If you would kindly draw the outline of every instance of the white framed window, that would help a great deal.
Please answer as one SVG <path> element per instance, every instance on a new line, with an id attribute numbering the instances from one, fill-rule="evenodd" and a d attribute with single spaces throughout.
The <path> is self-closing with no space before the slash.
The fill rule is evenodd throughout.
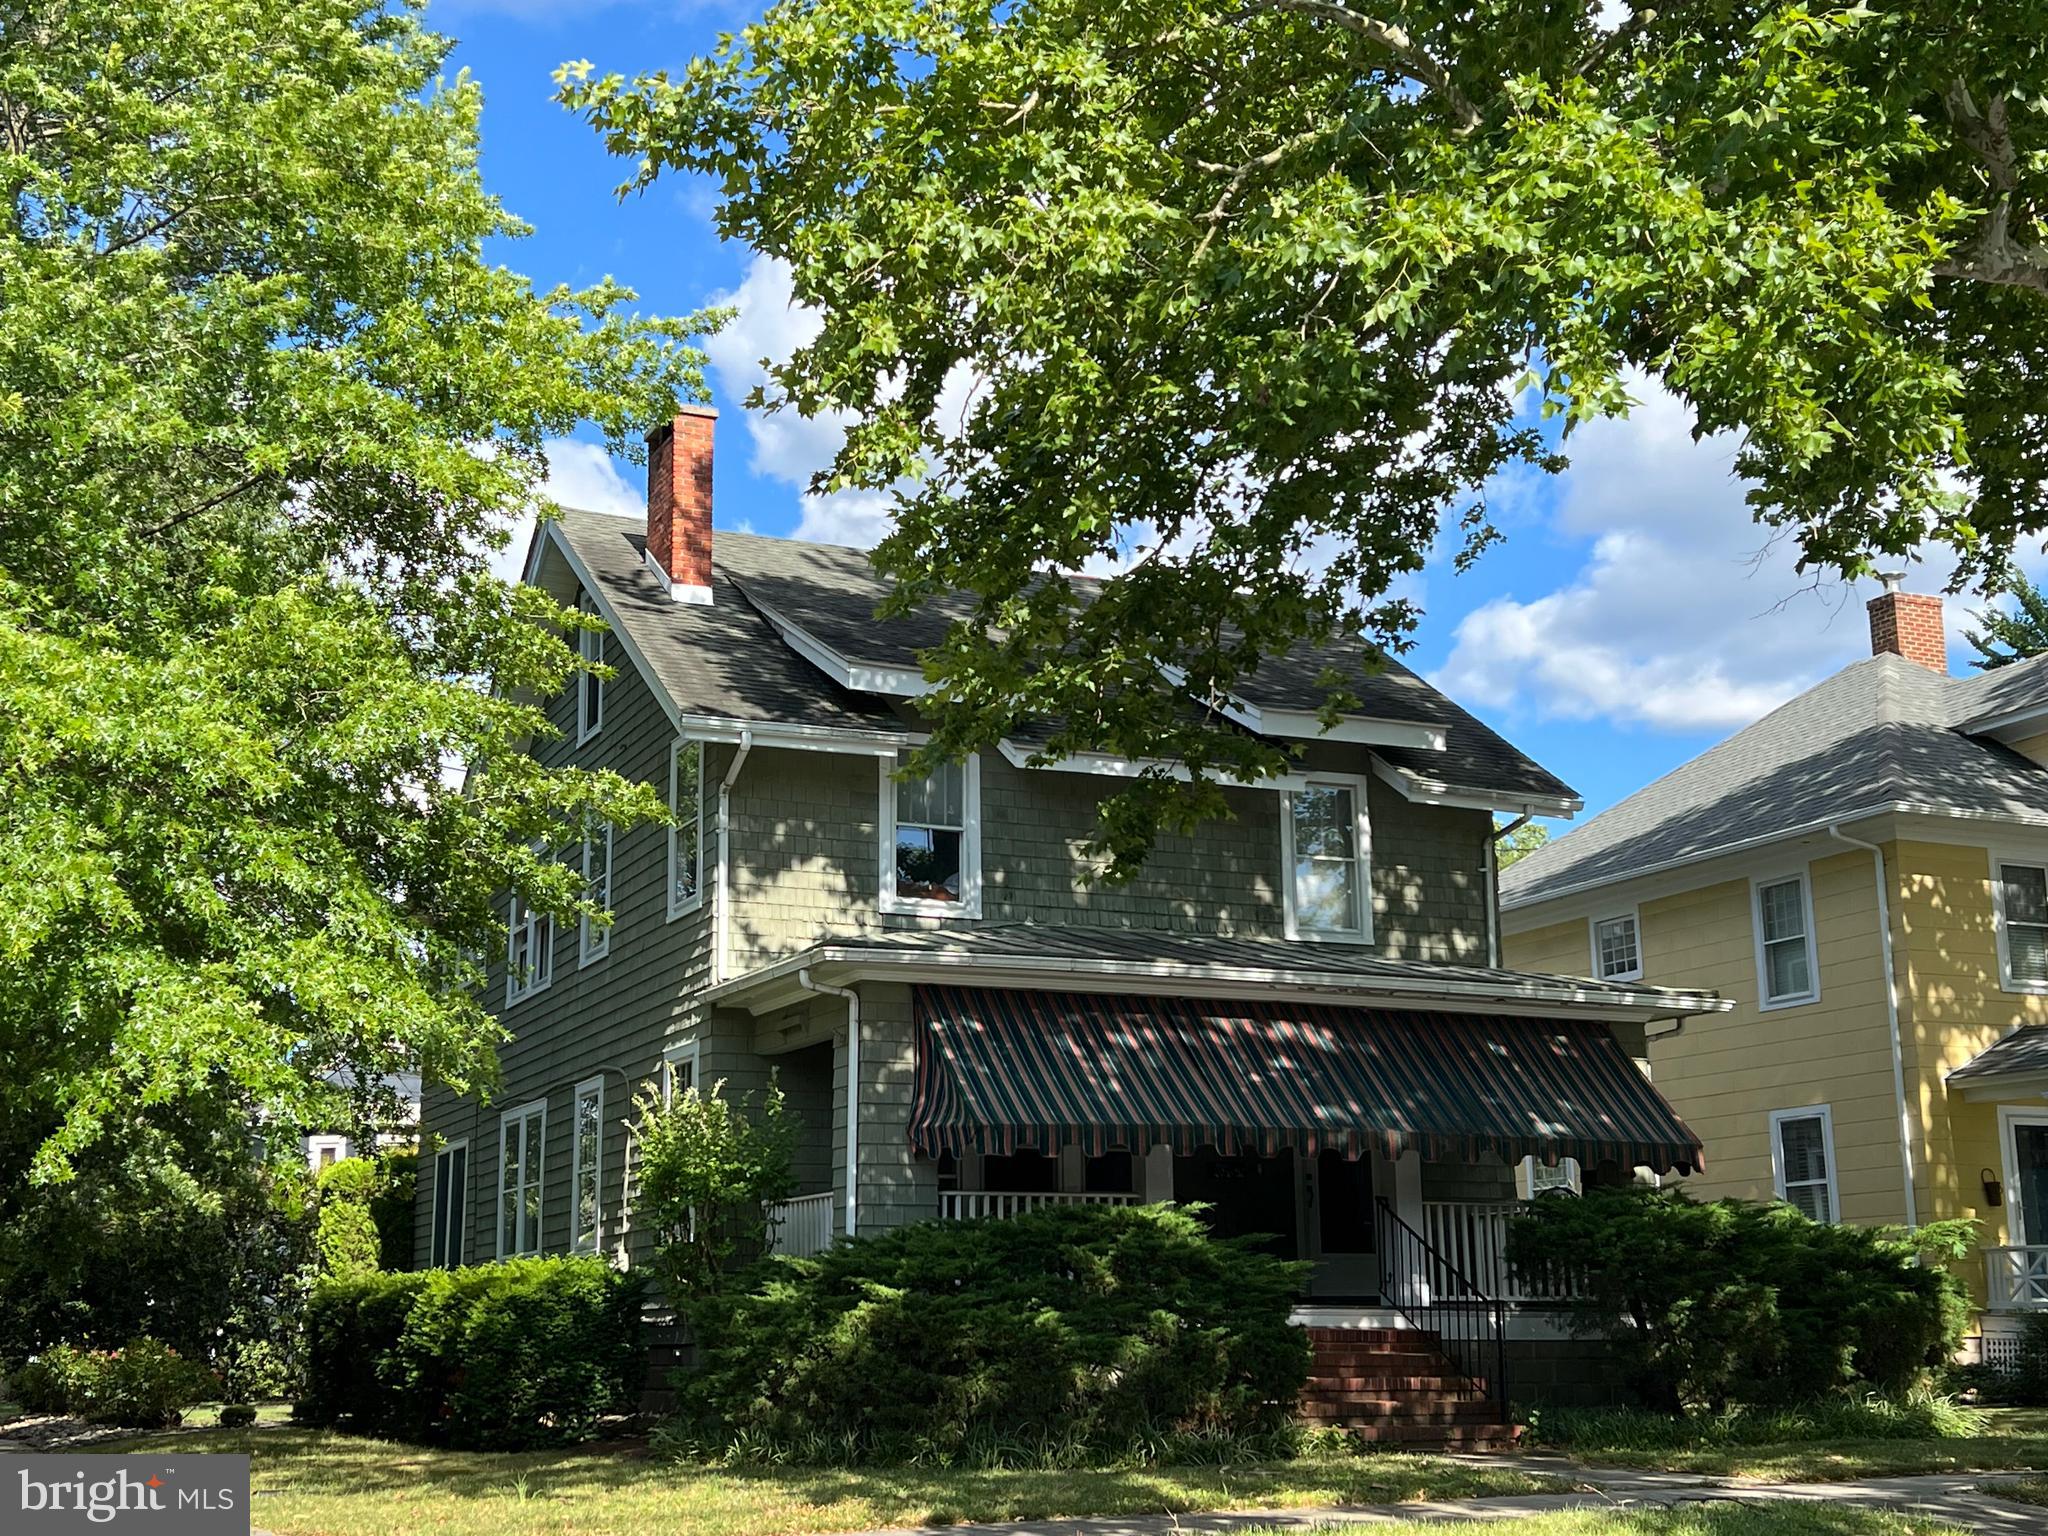
<path id="1" fill-rule="evenodd" d="M 611 907 L 610 883 L 612 863 L 613 825 L 606 821 L 587 827 L 583 841 L 583 873 L 588 897 L 609 914 Z M 608 952 L 612 923 L 598 921 L 586 913 L 580 920 L 580 963 L 586 965 L 603 958 Z"/>
<path id="2" fill-rule="evenodd" d="M 703 795 L 702 790 L 704 747 L 702 741 L 680 740 L 672 743 L 670 755 L 668 804 L 677 821 L 668 830 L 668 917 L 672 920 L 699 909 L 703 898 Z"/>
<path id="3" fill-rule="evenodd" d="M 1993 860 L 1993 902 L 2002 985 L 2005 990 L 2021 992 L 2048 992 L 2048 866 L 2021 861 Z"/>
<path id="4" fill-rule="evenodd" d="M 1615 981 L 1640 979 L 1643 975 L 1641 945 L 1638 913 L 1631 911 L 1591 920 L 1593 974 L 1597 979 Z"/>
<path id="5" fill-rule="evenodd" d="M 539 1253 L 541 1242 L 543 1150 L 546 1121 L 546 1104 L 543 1099 L 508 1111 L 501 1116 L 498 1216 L 498 1257 Z"/>
<path id="6" fill-rule="evenodd" d="M 660 1096 L 664 1107 L 672 1106 L 679 1098 L 697 1085 L 699 1048 L 695 1038 L 672 1042 L 664 1049 L 660 1076 Z"/>
<path id="7" fill-rule="evenodd" d="M 597 1077 L 580 1082 L 575 1088 L 572 1147 L 572 1163 L 574 1174 L 572 1248 L 580 1252 L 597 1252 L 602 1244 L 601 1189 L 602 1185 L 603 1078 Z"/>
<path id="8" fill-rule="evenodd" d="M 1753 886 L 1760 1007 L 1773 1008 L 1815 1001 L 1819 994 L 1818 975 L 1809 880 L 1803 871 L 1787 876 L 1756 881 Z"/>
<path id="9" fill-rule="evenodd" d="M 1531 1199 L 1548 1192 L 1561 1191 L 1578 1194 L 1583 1192 L 1582 1171 L 1578 1160 L 1568 1157 L 1560 1158 L 1555 1165 L 1546 1164 L 1531 1156 L 1523 1160 L 1523 1183 Z"/>
<path id="10" fill-rule="evenodd" d="M 603 678 L 586 669 L 578 671 L 578 715 L 577 742 L 580 746 L 600 732 L 603 716 Z M 582 629 L 578 633 L 580 655 L 587 665 L 603 665 L 605 661 L 605 634 L 602 630 Z M 579 602 L 579 610 L 588 617 L 596 615 L 596 604 L 586 593 Z"/>
<path id="11" fill-rule="evenodd" d="M 460 1268 L 464 1262 L 468 1221 L 467 1202 L 468 1140 L 462 1139 L 445 1144 L 435 1155 L 430 1256 L 430 1266 L 436 1268 Z"/>
<path id="12" fill-rule="evenodd" d="M 928 777 L 905 779 L 896 777 L 912 756 L 905 751 L 880 760 L 881 904 L 883 911 L 974 917 L 980 916 L 980 821 L 978 757 L 940 765 Z"/>
<path id="13" fill-rule="evenodd" d="M 507 962 L 507 1006 L 548 987 L 552 978 L 553 931 L 551 918 L 534 910 L 522 897 L 515 894 L 512 900 Z"/>
<path id="14" fill-rule="evenodd" d="M 346 1135 L 315 1135 L 307 1138 L 306 1146 L 309 1168 L 316 1175 L 348 1156 Z"/>
<path id="15" fill-rule="evenodd" d="M 1773 1111 L 1769 1119 L 1772 1149 L 1774 1181 L 1777 1196 L 1816 1222 L 1833 1223 L 1839 1220 L 1830 1105 Z"/>
<path id="16" fill-rule="evenodd" d="M 1372 936 L 1369 866 L 1370 843 L 1365 787 L 1360 779 L 1317 779 L 1281 795 L 1286 936 L 1291 939 L 1369 942 Z"/>

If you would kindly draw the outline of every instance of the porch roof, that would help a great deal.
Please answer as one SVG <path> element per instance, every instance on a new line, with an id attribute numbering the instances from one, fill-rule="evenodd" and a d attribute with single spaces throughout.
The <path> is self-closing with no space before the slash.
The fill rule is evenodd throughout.
<path id="1" fill-rule="evenodd" d="M 1335 1150 L 1354 1158 L 1375 1147 L 1391 1157 L 1412 1150 L 1429 1160 L 1538 1159 L 1687 1171 L 1705 1167 L 1700 1143 L 1601 1023 L 1291 1004 L 929 986 L 916 988 L 916 1080 L 909 1139 L 927 1157 L 972 1150 L 1001 1153 L 1078 1143 L 1094 1151 L 1164 1142 L 1184 1152 L 1211 1145 L 1227 1153 Z"/>
<path id="2" fill-rule="evenodd" d="M 2048 1086 L 2048 1025 L 2026 1025 L 2015 1029 L 1966 1063 L 1947 1073 L 1946 1083 L 1964 1090 Z"/>
<path id="3" fill-rule="evenodd" d="M 1460 964 L 1389 959 L 1365 946 L 1013 923 L 904 931 L 828 940 L 709 989 L 705 1001 L 760 1013 L 791 1004 L 807 991 L 804 976 L 832 986 L 875 980 L 987 986 L 1058 987 L 1067 991 L 1136 992 L 1148 996 L 1300 998 L 1530 1017 L 1580 1017 L 1632 1024 L 1726 1011 L 1733 1004 L 1717 994 Z"/>

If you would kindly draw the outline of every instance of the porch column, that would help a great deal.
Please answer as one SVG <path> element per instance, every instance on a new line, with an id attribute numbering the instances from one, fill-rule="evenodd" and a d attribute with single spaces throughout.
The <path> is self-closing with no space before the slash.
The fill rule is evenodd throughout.
<path id="1" fill-rule="evenodd" d="M 1422 1163 L 1418 1153 L 1409 1151 L 1402 1154 L 1393 1165 L 1392 1205 L 1396 1216 L 1417 1234 L 1425 1235 L 1422 1183 Z M 1426 1266 L 1412 1244 L 1402 1243 L 1395 1250 L 1407 1257 L 1409 1273 L 1406 1277 L 1409 1293 L 1427 1301 L 1430 1278 Z"/>
<path id="2" fill-rule="evenodd" d="M 1173 1179 L 1173 1148 L 1165 1143 L 1154 1143 L 1146 1151 L 1143 1167 L 1143 1199 L 1149 1203 L 1171 1202 L 1174 1198 Z"/>

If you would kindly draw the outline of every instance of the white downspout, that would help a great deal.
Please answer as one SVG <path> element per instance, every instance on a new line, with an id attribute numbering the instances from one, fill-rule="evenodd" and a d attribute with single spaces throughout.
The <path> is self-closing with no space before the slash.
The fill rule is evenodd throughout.
<path id="1" fill-rule="evenodd" d="M 1873 858 L 1883 963 L 1885 971 L 1890 1047 L 1899 1128 L 1906 1221 L 1909 1230 L 1918 1229 L 1917 1205 L 1911 1135 L 1912 1126 L 1906 1090 L 1899 1011 L 1899 1000 L 1890 922 L 1888 893 L 1883 855 L 1880 846 L 1842 833 L 1839 823 L 1829 823 L 1826 833 L 1835 840 L 1870 852 Z"/>
<path id="2" fill-rule="evenodd" d="M 729 978 L 730 889 L 729 870 L 730 789 L 737 779 L 749 755 L 753 739 L 751 729 L 741 728 L 737 749 L 719 786 L 717 816 L 717 882 L 714 895 L 715 907 L 713 974 L 714 985 Z"/>
<path id="3" fill-rule="evenodd" d="M 855 990 L 816 983 L 807 966 L 797 972 L 798 983 L 805 991 L 845 998 L 848 1011 L 847 1106 L 846 1151 L 845 1236 L 857 1236 L 858 1128 L 861 1022 L 859 997 Z"/>

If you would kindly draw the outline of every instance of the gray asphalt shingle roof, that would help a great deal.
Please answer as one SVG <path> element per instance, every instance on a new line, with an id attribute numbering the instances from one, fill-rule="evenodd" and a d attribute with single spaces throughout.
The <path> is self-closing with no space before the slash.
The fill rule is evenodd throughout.
<path id="1" fill-rule="evenodd" d="M 2035 1025 L 2022 1027 L 1994 1044 L 1967 1063 L 1947 1074 L 1947 1081 L 1952 1083 L 2012 1074 L 2048 1073 L 2048 1026 Z"/>
<path id="2" fill-rule="evenodd" d="M 888 590 L 863 551 L 841 546 L 722 531 L 715 533 L 712 605 L 674 604 L 644 562 L 644 529 L 631 519 L 565 508 L 555 530 L 591 572 L 631 641 L 681 711 L 746 721 L 787 721 L 841 728 L 907 730 L 883 700 L 842 688 L 793 651 L 755 605 L 765 606 L 850 662 L 916 670 L 919 652 L 942 641 L 950 624 L 970 611 L 965 599 L 939 599 L 910 614 L 880 622 L 874 614 Z M 1378 673 L 1366 671 L 1369 650 L 1360 642 L 1342 642 L 1312 654 L 1266 661 L 1244 690 L 1251 701 L 1270 708 L 1315 710 L 1324 697 L 1317 680 L 1327 666 L 1349 678 L 1367 716 L 1441 726 L 1447 739 L 1445 751 L 1375 747 L 1387 762 L 1455 788 L 1559 799 L 1577 798 L 1565 784 L 1408 669 L 1389 659 Z M 1040 739 L 1027 726 L 1018 739 Z"/>
<path id="3" fill-rule="evenodd" d="M 1853 664 L 1502 872 L 1502 905 L 1515 907 L 1893 805 L 2048 822 L 2048 770 L 1997 742 L 1968 734 L 1963 726 L 1989 712 L 2000 714 L 2048 694 L 2048 657 L 1973 678 L 1947 678 L 1897 656 L 1883 655 Z"/>

